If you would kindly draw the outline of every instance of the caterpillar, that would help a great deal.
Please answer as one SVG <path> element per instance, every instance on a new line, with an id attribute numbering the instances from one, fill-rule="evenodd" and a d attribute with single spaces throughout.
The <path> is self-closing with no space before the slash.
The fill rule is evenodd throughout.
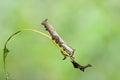
<path id="1" fill-rule="evenodd" d="M 47 31 L 48 31 L 52 39 L 53 40 L 54 40 L 57 45 L 58 43 L 58 46 L 62 48 L 61 53 L 62 53 L 64 57 L 63 60 L 66 59 L 67 55 L 68 56 L 74 57 L 73 56 L 75 49 L 74 49 L 66 44 L 66 43 L 59 35 L 53 27 L 53 26 L 46 21 L 49 19 L 45 19 L 41 24 L 43 25 L 46 30 Z M 66 54 L 67 53 L 69 54 Z"/>

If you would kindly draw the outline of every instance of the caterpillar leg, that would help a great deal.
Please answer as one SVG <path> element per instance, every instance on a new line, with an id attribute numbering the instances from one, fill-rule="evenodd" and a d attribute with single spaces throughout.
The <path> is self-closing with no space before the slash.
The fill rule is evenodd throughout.
<path id="1" fill-rule="evenodd" d="M 68 56 L 64 54 L 62 50 L 61 52 L 63 56 L 64 56 L 62 60 L 65 60 L 67 57 Z"/>

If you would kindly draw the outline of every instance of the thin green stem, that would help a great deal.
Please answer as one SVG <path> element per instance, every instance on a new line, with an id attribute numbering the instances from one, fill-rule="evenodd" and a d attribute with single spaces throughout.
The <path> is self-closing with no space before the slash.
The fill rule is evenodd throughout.
<path id="1" fill-rule="evenodd" d="M 6 74 L 7 74 L 6 67 L 6 58 L 8 54 L 9 50 L 7 49 L 7 45 L 8 43 L 13 37 L 14 36 L 23 31 L 31 31 L 39 34 L 47 38 L 52 41 L 52 43 L 56 45 L 60 50 L 61 51 L 65 53 L 63 54 L 65 54 L 69 57 L 70 57 L 71 60 L 74 60 L 72 56 L 71 58 L 70 55 L 65 51 L 64 51 L 62 47 L 61 47 L 53 40 L 52 39 L 50 36 L 44 33 L 34 29 L 22 29 L 18 31 L 17 31 L 10 36 L 7 40 L 4 45 L 3 54 L 3 62 L 4 70 L 5 80 L 8 80 L 7 76 L 8 77 Z"/>
<path id="2" fill-rule="evenodd" d="M 3 62 L 4 70 L 5 80 L 7 80 L 7 76 L 6 73 L 7 75 L 6 66 L 6 58 L 8 54 L 9 50 L 7 49 L 7 45 L 8 43 L 13 37 L 14 36 L 23 31 L 31 31 L 39 34 L 47 38 L 53 42 L 53 44 L 55 44 L 60 50 L 64 52 L 64 54 L 65 54 L 70 57 L 70 55 L 65 51 L 64 51 L 62 47 L 61 47 L 53 40 L 52 39 L 50 36 L 44 33 L 34 29 L 23 29 L 18 31 L 17 31 L 10 36 L 5 43 L 3 51 Z"/>
<path id="3" fill-rule="evenodd" d="M 3 62 L 4 74 L 5 80 L 7 80 L 7 76 L 6 73 L 7 75 L 6 66 L 6 58 L 8 54 L 9 50 L 7 49 L 7 45 L 11 38 L 20 32 L 22 32 L 20 30 L 16 32 L 9 37 L 5 43 L 3 51 Z"/>

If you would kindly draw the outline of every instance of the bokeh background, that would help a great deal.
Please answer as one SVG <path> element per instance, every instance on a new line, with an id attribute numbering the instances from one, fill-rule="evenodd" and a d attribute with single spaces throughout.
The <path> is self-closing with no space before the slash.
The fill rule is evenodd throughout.
<path id="1" fill-rule="evenodd" d="M 85 65 L 89 63 L 94 67 L 86 69 L 84 73 L 77 69 L 74 69 L 69 59 L 67 59 L 64 61 L 62 60 L 63 56 L 61 54 L 59 50 L 51 41 L 44 37 L 38 34 L 29 31 L 23 32 L 17 35 L 9 42 L 8 47 L 10 51 L 7 57 L 7 70 L 9 73 L 9 80 L 120 80 L 120 0 L 0 0 L 0 80 L 4 79 L 3 78 L 3 73 L 2 50 L 5 42 L 10 35 L 16 31 L 22 29 L 29 28 L 36 29 L 43 32 L 48 34 L 44 29 L 41 23 L 45 18 L 48 18 L 50 23 L 53 25 L 56 30 L 66 42 L 76 50 L 74 57 L 80 64 Z"/>

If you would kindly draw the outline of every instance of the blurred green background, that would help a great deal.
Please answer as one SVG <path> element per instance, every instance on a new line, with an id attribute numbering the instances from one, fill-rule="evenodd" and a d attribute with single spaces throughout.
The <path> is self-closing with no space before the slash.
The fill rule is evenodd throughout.
<path id="1" fill-rule="evenodd" d="M 5 42 L 10 35 L 16 31 L 20 29 L 29 28 L 36 29 L 48 34 L 44 29 L 41 23 L 45 18 L 48 18 L 50 23 L 53 25 L 56 30 L 66 42 L 76 50 L 74 56 L 80 64 L 85 65 L 89 63 L 94 67 L 86 69 L 84 73 L 79 70 L 73 68 L 72 64 L 71 64 L 69 58 L 64 61 L 62 59 L 63 57 L 60 52 L 58 48 L 54 46 L 52 42 L 44 37 L 38 34 L 28 31 L 21 33 L 17 35 L 9 42 L 8 47 L 10 51 L 9 55 L 7 57 L 7 70 L 9 73 L 9 80 L 120 80 L 120 0 L 0 0 L 0 80 L 2 80 L 3 76 L 2 50 Z"/>

